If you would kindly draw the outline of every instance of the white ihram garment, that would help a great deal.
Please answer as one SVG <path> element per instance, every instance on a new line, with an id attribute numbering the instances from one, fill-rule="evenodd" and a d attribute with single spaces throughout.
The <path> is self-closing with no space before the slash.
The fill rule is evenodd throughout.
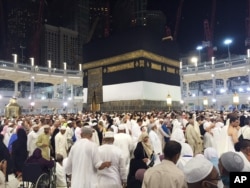
<path id="1" fill-rule="evenodd" d="M 27 138 L 27 149 L 29 153 L 29 157 L 30 156 L 32 155 L 34 150 L 37 148 L 36 143 L 39 135 L 38 132 L 31 131 L 28 135 Z"/>
<path id="2" fill-rule="evenodd" d="M 56 154 L 60 154 L 64 157 L 62 158 L 66 158 L 67 157 L 67 153 L 68 147 L 67 137 L 66 133 L 64 134 L 63 134 L 60 132 L 58 132 L 55 137 L 55 152 Z"/>
<path id="3" fill-rule="evenodd" d="M 134 146 L 133 148 L 133 143 L 132 138 L 129 134 L 123 133 L 119 133 L 114 135 L 114 145 L 121 149 L 125 160 L 126 165 L 128 165 L 130 160 L 130 154 L 133 150 Z"/>
<path id="4" fill-rule="evenodd" d="M 121 149 L 116 146 L 108 144 L 103 144 L 105 145 L 100 146 L 98 150 L 99 150 L 99 157 L 100 155 L 102 161 L 111 161 L 111 166 L 102 170 L 98 170 L 97 174 L 98 180 L 98 188 L 121 188 L 122 186 L 122 179 L 125 183 L 127 178 L 125 163 L 124 158 L 123 158 Z"/>
<path id="5" fill-rule="evenodd" d="M 84 138 L 75 142 L 71 149 L 67 160 L 65 164 L 65 170 L 66 174 L 72 174 L 71 184 L 71 188 L 96 188 L 97 186 L 97 168 L 101 167 L 102 162 L 99 155 L 98 151 L 98 147 L 97 144 L 85 138 Z"/>

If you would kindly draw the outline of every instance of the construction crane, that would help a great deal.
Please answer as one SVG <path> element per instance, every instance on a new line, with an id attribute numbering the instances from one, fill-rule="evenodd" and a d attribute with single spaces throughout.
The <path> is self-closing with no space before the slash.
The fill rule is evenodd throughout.
<path id="1" fill-rule="evenodd" d="M 182 9 L 184 1 L 185 0 L 180 0 L 180 1 L 177 12 L 176 21 L 174 32 L 173 39 L 176 40 L 179 29 L 179 26 L 181 17 Z"/>
<path id="2" fill-rule="evenodd" d="M 185 0 L 180 0 L 178 7 L 177 13 L 176 16 L 176 21 L 173 35 L 172 37 L 172 33 L 170 27 L 168 26 L 165 27 L 165 37 L 162 38 L 162 40 L 168 40 L 168 39 L 172 40 L 176 40 L 177 38 L 178 33 L 179 29 L 179 26 L 181 17 L 182 9 L 184 1 Z"/>
<path id="3" fill-rule="evenodd" d="M 207 59 L 210 61 L 214 54 L 213 41 L 214 25 L 215 18 L 216 6 L 216 0 L 213 0 L 212 3 L 212 10 L 211 14 L 210 25 L 208 19 L 205 19 L 203 23 L 204 24 L 204 28 L 205 40 L 202 45 L 203 47 L 207 47 Z"/>
<path id="4" fill-rule="evenodd" d="M 89 33 L 88 32 L 86 43 L 90 42 L 92 38 L 98 23 L 100 19 L 99 16 L 97 16 L 91 26 Z"/>
<path id="5" fill-rule="evenodd" d="M 31 46 L 31 56 L 32 56 L 37 60 L 37 64 L 39 64 L 40 50 L 40 41 L 42 26 L 43 18 L 44 8 L 45 0 L 40 0 L 39 5 L 39 9 L 37 21 L 36 20 L 35 30 Z"/>

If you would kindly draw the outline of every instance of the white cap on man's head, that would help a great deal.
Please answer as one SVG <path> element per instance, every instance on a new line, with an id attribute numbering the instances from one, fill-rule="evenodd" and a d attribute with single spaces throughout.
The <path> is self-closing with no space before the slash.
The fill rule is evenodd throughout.
<path id="1" fill-rule="evenodd" d="M 60 130 L 66 130 L 67 129 L 66 126 L 62 126 L 61 125 Z"/>
<path id="2" fill-rule="evenodd" d="M 228 151 L 230 152 L 223 153 L 220 158 L 220 160 L 222 164 L 223 167 L 229 172 L 241 172 L 243 170 L 244 166 L 244 162 L 242 158 L 239 154 L 235 153 L 236 152 Z"/>
<path id="3" fill-rule="evenodd" d="M 81 133 L 86 134 L 92 134 L 93 133 L 93 129 L 88 126 L 85 126 L 81 128 Z"/>
<path id="4" fill-rule="evenodd" d="M 119 124 L 118 126 L 118 130 L 125 130 L 126 128 L 124 124 Z"/>
<path id="5" fill-rule="evenodd" d="M 186 164 L 183 171 L 184 171 L 185 178 L 188 184 L 189 183 L 195 183 L 200 181 L 206 178 L 211 172 L 213 168 L 213 164 L 210 161 L 203 157 L 198 157 L 200 156 L 196 157 L 195 157 L 189 160 Z"/>
<path id="6" fill-rule="evenodd" d="M 44 129 L 49 128 L 50 128 L 50 125 L 44 125 L 43 127 Z"/>
<path id="7" fill-rule="evenodd" d="M 114 132 L 110 131 L 106 131 L 108 132 L 105 132 L 104 137 L 105 138 L 114 138 Z"/>
<path id="8" fill-rule="evenodd" d="M 33 123 L 32 124 L 32 128 L 36 128 L 39 127 L 39 124 L 36 124 L 35 122 Z"/>

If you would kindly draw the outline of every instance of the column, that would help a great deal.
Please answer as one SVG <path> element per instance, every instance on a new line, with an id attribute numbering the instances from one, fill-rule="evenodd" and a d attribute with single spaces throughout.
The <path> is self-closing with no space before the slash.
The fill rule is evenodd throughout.
<path id="1" fill-rule="evenodd" d="M 32 57 L 30 58 L 31 66 L 31 71 L 34 71 L 34 58 Z"/>
<path id="2" fill-rule="evenodd" d="M 189 97 L 189 82 L 186 82 L 186 96 Z"/>
<path id="3" fill-rule="evenodd" d="M 213 99 L 212 100 L 213 104 L 213 108 L 215 108 L 216 100 L 216 79 L 214 74 L 213 73 L 212 79 L 213 93 Z"/>
<path id="4" fill-rule="evenodd" d="M 34 78 L 35 80 L 34 76 L 31 76 L 30 85 L 30 96 L 32 103 L 34 99 Z"/>
<path id="5" fill-rule="evenodd" d="M 74 96 L 74 85 L 72 83 L 71 88 L 71 100 L 73 100 Z"/>
<path id="6" fill-rule="evenodd" d="M 57 98 L 58 97 L 57 94 L 57 84 L 54 84 L 53 87 L 53 91 L 54 95 L 53 93 L 53 98 Z"/>
<path id="7" fill-rule="evenodd" d="M 49 60 L 47 61 L 48 65 L 48 72 L 51 73 L 51 60 Z"/>
<path id="8" fill-rule="evenodd" d="M 248 73 L 248 85 L 250 89 L 250 70 Z"/>
<path id="9" fill-rule="evenodd" d="M 65 103 L 67 99 L 65 98 L 67 97 L 66 94 L 67 84 L 67 80 L 65 77 L 63 84 L 63 100 Z"/>
<path id="10" fill-rule="evenodd" d="M 181 94 L 181 100 L 183 100 L 183 82 L 181 78 L 180 82 Z"/>
<path id="11" fill-rule="evenodd" d="M 65 61 L 63 64 L 64 74 L 68 73 L 67 72 L 67 63 Z"/>
<path id="12" fill-rule="evenodd" d="M 212 80 L 213 94 L 214 99 L 215 98 L 216 92 L 216 80 L 214 74 Z"/>
<path id="13" fill-rule="evenodd" d="M 227 78 L 224 78 L 223 81 L 223 88 L 226 93 L 227 91 Z"/>
<path id="14" fill-rule="evenodd" d="M 18 82 L 16 80 L 14 83 L 14 96 L 17 97 L 18 93 Z"/>
<path id="15" fill-rule="evenodd" d="M 18 63 L 17 60 L 18 62 L 17 58 L 17 54 L 12 54 L 13 58 L 14 66 L 16 68 L 18 68 Z"/>

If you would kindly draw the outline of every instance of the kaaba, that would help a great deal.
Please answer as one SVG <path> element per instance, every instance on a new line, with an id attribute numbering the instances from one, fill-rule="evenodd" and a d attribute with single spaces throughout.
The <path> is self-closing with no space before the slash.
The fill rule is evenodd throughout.
<path id="1" fill-rule="evenodd" d="M 92 41 L 83 47 L 84 60 L 83 65 L 83 84 L 84 100 L 90 109 L 95 111 L 122 112 L 140 111 L 163 110 L 168 109 L 166 102 L 167 95 L 171 95 L 172 101 L 171 108 L 178 108 L 181 97 L 179 67 L 179 56 L 177 43 L 171 39 L 167 40 L 163 40 L 163 36 L 155 35 L 153 31 L 144 27 L 134 27 L 126 30 L 120 33 L 103 39 Z"/>

